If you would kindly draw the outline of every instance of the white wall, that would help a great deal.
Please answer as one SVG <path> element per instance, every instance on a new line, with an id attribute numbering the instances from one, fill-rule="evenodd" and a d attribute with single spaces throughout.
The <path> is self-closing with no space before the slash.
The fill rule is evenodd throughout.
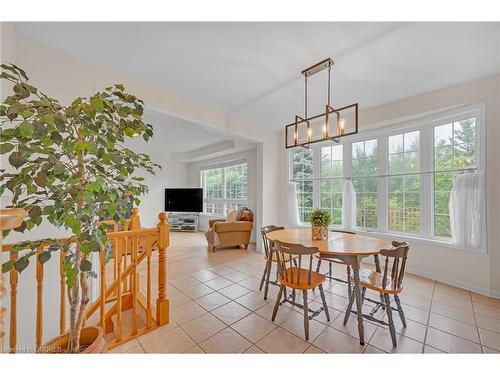
<path id="1" fill-rule="evenodd" d="M 500 297 L 500 230 L 500 198 L 498 194 L 498 186 L 500 186 L 500 169 L 497 164 L 500 159 L 500 116 L 499 110 L 500 102 L 499 90 L 500 82 L 500 75 L 495 75 L 470 82 L 365 110 L 360 113 L 360 134 L 364 130 L 368 130 L 423 116 L 424 114 L 462 105 L 477 103 L 486 103 L 486 185 L 487 231 L 488 253 L 484 255 L 424 241 L 410 240 L 411 248 L 408 264 L 408 270 L 415 273 L 481 293 Z M 288 170 L 288 158 L 284 164 L 284 169 Z M 395 235 L 381 237 L 398 239 Z"/>

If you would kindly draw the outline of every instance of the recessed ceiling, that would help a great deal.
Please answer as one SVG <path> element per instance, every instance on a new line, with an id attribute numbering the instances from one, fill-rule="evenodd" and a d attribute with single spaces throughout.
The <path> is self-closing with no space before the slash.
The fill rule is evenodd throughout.
<path id="1" fill-rule="evenodd" d="M 327 57 L 332 57 L 335 62 L 333 70 L 333 105 L 338 106 L 357 101 L 362 109 L 401 99 L 497 73 L 500 66 L 499 23 L 211 23 L 115 23 L 17 23 L 16 29 L 18 33 L 92 62 L 130 73 L 142 79 L 176 91 L 181 95 L 216 107 L 224 111 L 248 119 L 256 125 L 281 130 L 283 125 L 292 121 L 294 115 L 303 113 L 303 84 L 300 71 L 312 64 Z M 310 85 L 311 113 L 320 112 L 324 103 L 326 83 L 319 77 Z"/>
<path id="2" fill-rule="evenodd" d="M 203 160 L 243 151 L 255 148 L 256 144 L 239 138 L 231 137 L 220 132 L 205 128 L 197 124 L 168 115 L 151 110 L 146 110 L 144 117 L 144 121 L 152 125 L 154 130 L 154 135 L 147 144 L 141 137 L 129 140 L 128 145 L 137 152 L 148 153 L 154 160 L 166 159 L 172 156 L 172 153 L 187 153 L 210 147 L 226 141 L 232 141 L 235 147 L 222 151 L 217 151 L 212 154 L 206 153 L 191 160 L 185 159 L 181 161 L 187 162 Z"/>

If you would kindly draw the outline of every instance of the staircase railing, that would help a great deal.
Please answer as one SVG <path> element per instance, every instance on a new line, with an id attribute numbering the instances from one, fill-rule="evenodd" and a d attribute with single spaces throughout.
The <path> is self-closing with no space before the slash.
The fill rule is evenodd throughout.
<path id="1" fill-rule="evenodd" d="M 157 228 L 140 228 L 140 221 L 137 209 L 133 209 L 131 218 L 122 228 L 118 223 L 108 222 L 112 229 L 107 235 L 111 243 L 111 255 L 103 251 L 99 252 L 99 285 L 98 296 L 86 311 L 86 325 L 90 322 L 96 312 L 98 317 L 97 325 L 103 327 L 105 333 L 114 333 L 114 337 L 108 337 L 108 350 L 169 322 L 169 302 L 166 297 L 167 279 L 166 251 L 169 244 L 169 229 L 166 213 L 160 213 Z M 49 244 L 42 244 L 37 248 L 36 275 L 36 314 L 35 349 L 42 345 L 43 334 L 44 264 L 37 258 Z M 13 353 L 16 349 L 18 334 L 17 312 L 19 307 L 17 292 L 19 273 L 14 268 L 10 271 L 8 284 L 10 296 L 9 318 L 9 351 Z M 64 251 L 59 251 L 59 334 L 66 333 L 66 317 L 67 303 L 64 264 Z M 157 298 L 153 299 L 153 278 L 152 265 L 154 254 L 157 254 Z M 125 310 L 130 310 L 131 321 L 130 332 L 126 332 L 122 317 Z M 17 260 L 18 252 L 11 251 L 16 244 L 4 244 L 1 252 L 10 252 L 10 259 Z M 145 293 L 141 292 L 140 273 L 145 271 Z M 74 238 L 64 238 L 59 241 L 74 243 Z M 144 323 L 140 323 L 140 313 L 142 309 Z M 138 269 L 143 264 L 144 268 Z"/>

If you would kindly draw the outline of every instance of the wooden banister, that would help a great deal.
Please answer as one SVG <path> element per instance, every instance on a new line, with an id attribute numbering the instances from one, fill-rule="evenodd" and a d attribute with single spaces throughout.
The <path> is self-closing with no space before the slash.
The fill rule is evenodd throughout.
<path id="1" fill-rule="evenodd" d="M 154 228 L 141 228 L 138 212 L 134 207 L 131 217 L 124 227 L 114 222 L 107 222 L 110 226 L 107 235 L 110 242 L 112 262 L 106 262 L 107 257 L 105 249 L 100 252 L 97 267 L 99 278 L 99 296 L 87 309 L 85 319 L 88 320 L 94 313 L 98 314 L 98 325 L 102 326 L 106 333 L 115 331 L 115 339 L 107 343 L 109 349 L 169 322 L 169 302 L 166 297 L 167 275 L 166 251 L 169 244 L 169 229 L 166 213 L 159 214 L 159 224 Z M 36 288 L 36 313 L 35 350 L 43 344 L 44 317 L 43 312 L 44 290 L 44 264 L 39 261 L 41 254 L 51 243 L 42 243 L 36 250 L 35 278 Z M 10 272 L 10 314 L 9 347 L 11 352 L 15 352 L 18 334 L 17 307 L 19 273 L 13 267 Z M 67 289 L 65 281 L 66 275 L 64 267 L 65 259 L 65 250 L 59 250 L 58 262 L 60 291 L 59 296 L 59 331 L 62 335 L 66 330 Z M 152 295 L 152 268 L 153 250 L 157 250 L 158 260 L 158 296 L 155 307 Z M 139 266 L 142 261 L 146 265 L 146 296 L 140 290 Z M 17 244 L 6 244 L 1 251 L 10 251 L 10 259 L 16 261 L 21 254 L 17 251 L 11 251 Z M 122 312 L 129 309 L 131 314 L 131 326 L 129 331 L 123 326 L 124 320 Z M 63 243 L 77 243 L 74 237 L 57 239 Z M 144 309 L 145 321 L 139 320 L 139 309 Z M 113 280 L 107 279 L 108 274 L 113 276 Z"/>

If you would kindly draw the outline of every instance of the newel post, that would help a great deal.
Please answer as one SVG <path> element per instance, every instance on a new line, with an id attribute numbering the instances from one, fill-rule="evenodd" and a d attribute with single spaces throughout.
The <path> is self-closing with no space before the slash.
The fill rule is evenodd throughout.
<path id="1" fill-rule="evenodd" d="M 169 230 L 167 220 L 168 215 L 163 212 L 158 215 L 160 221 L 158 225 L 159 232 L 158 245 L 158 297 L 156 303 L 156 319 L 158 325 L 163 325 L 169 323 L 169 301 L 166 297 L 167 281 L 167 267 L 166 252 L 169 242 Z"/>
<path id="2" fill-rule="evenodd" d="M 135 208 L 135 207 L 131 209 L 130 226 L 129 230 L 137 230 L 141 229 L 140 218 L 140 217 L 138 213 L 138 208 Z"/>

